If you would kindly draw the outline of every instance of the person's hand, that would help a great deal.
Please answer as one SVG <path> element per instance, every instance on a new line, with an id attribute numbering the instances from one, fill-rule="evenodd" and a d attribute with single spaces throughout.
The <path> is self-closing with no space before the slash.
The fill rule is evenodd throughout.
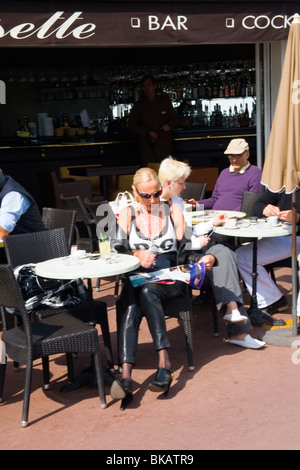
<path id="1" fill-rule="evenodd" d="M 203 235 L 205 236 L 199 236 L 198 238 L 200 242 L 201 247 L 207 246 L 211 240 L 207 235 Z"/>
<path id="2" fill-rule="evenodd" d="M 157 139 L 157 133 L 156 133 L 153 131 L 149 131 L 149 134 L 151 141 L 156 141 Z"/>
<path id="3" fill-rule="evenodd" d="M 169 132 L 171 129 L 169 125 L 168 124 L 164 124 L 163 126 L 162 124 L 161 130 L 165 132 Z"/>
<path id="4" fill-rule="evenodd" d="M 197 202 L 195 199 L 191 198 L 192 199 L 188 199 L 184 201 L 190 204 L 192 204 L 192 207 L 195 208 L 196 208 L 198 203 Z"/>
<path id="5" fill-rule="evenodd" d="M 285 222 L 292 223 L 292 210 L 284 210 L 286 211 L 281 211 L 277 214 L 279 219 Z M 297 214 L 297 223 L 299 219 L 299 214 Z"/>
<path id="6" fill-rule="evenodd" d="M 215 262 L 215 257 L 213 255 L 209 254 L 205 255 L 199 260 L 199 262 L 203 262 L 205 264 L 206 270 L 210 271 L 212 268 Z"/>
<path id="7" fill-rule="evenodd" d="M 213 226 L 218 226 L 225 223 L 228 218 L 229 217 L 225 214 L 221 214 L 223 213 L 216 215 L 214 219 L 213 220 Z"/>
<path id="8" fill-rule="evenodd" d="M 152 267 L 153 264 L 156 257 L 153 253 L 148 250 L 144 250 L 146 249 L 142 250 L 138 250 L 134 252 L 134 256 L 138 257 L 140 261 L 141 266 L 145 268 L 149 268 Z"/>
<path id="9" fill-rule="evenodd" d="M 2 227 L 0 225 L 0 239 L 3 239 L 3 237 L 9 235 L 10 232 L 9 232 Z"/>
<path id="10" fill-rule="evenodd" d="M 271 204 L 269 204 L 264 208 L 263 213 L 264 217 L 277 216 L 279 217 L 280 209 L 278 207 Z"/>

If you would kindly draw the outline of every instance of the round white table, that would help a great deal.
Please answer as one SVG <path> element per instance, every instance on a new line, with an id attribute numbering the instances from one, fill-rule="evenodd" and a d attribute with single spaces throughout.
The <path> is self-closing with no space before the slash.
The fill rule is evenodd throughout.
<path id="1" fill-rule="evenodd" d="M 119 275 L 132 271 L 139 267 L 140 263 L 138 258 L 132 255 L 118 254 L 115 262 L 112 262 L 108 259 L 103 259 L 99 258 L 93 259 L 93 256 L 80 259 L 73 256 L 63 257 L 52 259 L 42 262 L 36 264 L 35 271 L 37 275 L 44 278 L 70 280 L 81 278 L 86 278 L 88 281 L 88 295 L 92 318 L 94 318 L 92 286 L 91 280 L 94 278 L 101 278 Z M 63 387 L 63 392 L 69 392 L 76 389 L 86 382 L 94 383 L 94 368 L 92 362 L 90 367 L 80 372 L 77 378 L 71 383 Z M 110 362 L 113 368 L 113 359 L 111 354 Z"/>
<path id="2" fill-rule="evenodd" d="M 93 278 L 101 278 L 119 275 L 129 272 L 139 267 L 140 263 L 138 258 L 132 255 L 118 254 L 116 262 L 111 262 L 108 260 L 99 258 L 95 259 L 89 257 L 78 259 L 72 256 L 52 259 L 43 262 L 37 263 L 35 270 L 37 275 L 42 277 L 54 279 L 61 279 L 68 280 L 80 278 L 86 278 L 90 280 Z"/>
<path id="3" fill-rule="evenodd" d="M 227 228 L 223 226 L 216 227 L 214 231 L 219 234 L 234 237 L 248 238 L 253 240 L 253 253 L 252 276 L 252 291 L 250 307 L 248 310 L 248 314 L 250 319 L 253 324 L 260 325 L 266 322 L 270 323 L 272 325 L 285 325 L 284 320 L 279 320 L 275 319 L 265 311 L 258 308 L 257 301 L 257 240 L 261 238 L 270 237 L 286 236 L 292 234 L 292 224 L 280 223 L 276 226 L 271 226 L 266 222 L 264 228 L 259 228 L 257 222 L 251 224 L 249 220 L 245 219 L 237 222 L 237 226 L 234 228 Z"/>

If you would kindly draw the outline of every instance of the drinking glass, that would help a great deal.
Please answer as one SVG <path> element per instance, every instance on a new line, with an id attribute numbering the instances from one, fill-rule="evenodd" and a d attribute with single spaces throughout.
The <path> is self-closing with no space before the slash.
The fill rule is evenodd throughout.
<path id="1" fill-rule="evenodd" d="M 98 240 L 99 246 L 99 250 L 101 257 L 102 258 L 106 258 L 110 257 L 111 247 L 111 241 L 109 236 L 101 236 Z"/>

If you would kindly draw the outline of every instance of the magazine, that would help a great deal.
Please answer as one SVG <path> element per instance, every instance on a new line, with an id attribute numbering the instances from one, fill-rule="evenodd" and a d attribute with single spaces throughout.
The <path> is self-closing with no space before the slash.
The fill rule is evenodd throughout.
<path id="1" fill-rule="evenodd" d="M 128 277 L 134 287 L 139 287 L 147 283 L 173 283 L 177 280 L 184 282 L 188 284 L 194 289 L 200 289 L 203 283 L 205 275 L 205 265 L 202 261 L 201 263 L 195 263 L 167 268 L 151 272 L 143 272 L 134 274 Z"/>

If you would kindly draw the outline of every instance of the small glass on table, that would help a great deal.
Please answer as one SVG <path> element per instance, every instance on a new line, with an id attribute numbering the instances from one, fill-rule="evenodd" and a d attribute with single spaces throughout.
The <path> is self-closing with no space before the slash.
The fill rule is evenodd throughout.
<path id="1" fill-rule="evenodd" d="M 100 234 L 102 235 L 98 238 L 99 250 L 101 257 L 101 258 L 106 259 L 110 257 L 111 247 L 111 240 L 109 236 L 107 236 Z"/>

